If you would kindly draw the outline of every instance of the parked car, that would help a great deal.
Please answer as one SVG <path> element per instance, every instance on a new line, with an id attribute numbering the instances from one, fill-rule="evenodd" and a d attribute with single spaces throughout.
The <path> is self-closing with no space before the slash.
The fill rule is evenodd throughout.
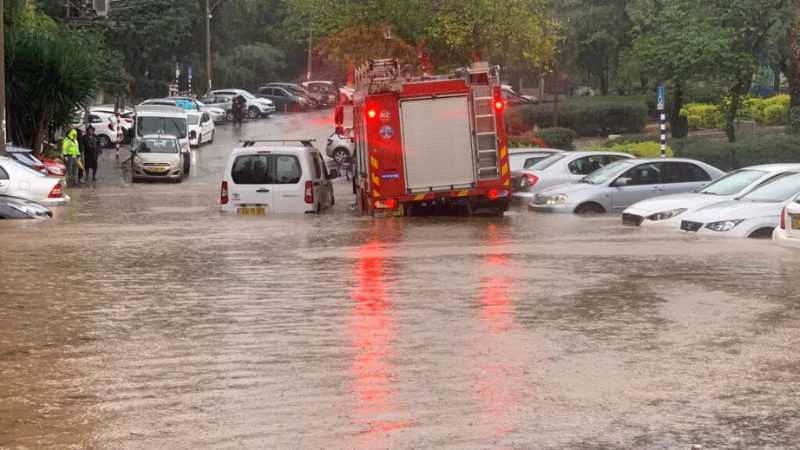
<path id="1" fill-rule="evenodd" d="M 0 219 L 25 219 L 48 218 L 52 217 L 52 211 L 48 208 L 38 203 L 23 199 L 4 195 L 0 195 Z"/>
<path id="2" fill-rule="evenodd" d="M 772 236 L 773 240 L 782 244 L 788 244 L 794 246 L 800 246 L 800 196 L 795 196 L 792 200 L 785 205 L 780 214 L 779 226 L 774 231 Z"/>
<path id="3" fill-rule="evenodd" d="M 274 102 L 267 98 L 259 98 L 245 90 L 239 89 L 222 89 L 208 92 L 210 96 L 229 96 L 232 98 L 238 95 L 242 95 L 246 101 L 245 106 L 246 106 L 249 118 L 253 119 L 261 117 L 267 117 L 276 111 L 276 106 Z"/>
<path id="4" fill-rule="evenodd" d="M 259 216 L 275 213 L 301 213 L 320 212 L 334 205 L 335 201 L 331 180 L 339 176 L 335 168 L 329 172 L 319 152 L 308 142 L 293 146 L 285 142 L 247 142 L 243 147 L 234 149 L 230 156 L 222 178 L 220 201 L 222 211 L 240 215 Z"/>
<path id="5" fill-rule="evenodd" d="M 512 174 L 531 167 L 536 163 L 554 154 L 564 152 L 561 150 L 556 149 L 534 148 L 508 148 L 509 156 L 509 163 Z"/>
<path id="6" fill-rule="evenodd" d="M 59 161 L 33 156 L 33 150 L 9 145 L 6 149 L 8 156 L 14 159 L 18 162 L 44 174 L 49 176 L 62 177 L 66 176 L 66 168 L 64 164 Z"/>
<path id="7" fill-rule="evenodd" d="M 336 83 L 329 81 L 305 81 L 300 84 L 309 91 L 320 95 L 321 97 L 320 102 L 322 106 L 332 106 L 337 105 L 340 101 L 340 91 Z"/>
<path id="8" fill-rule="evenodd" d="M 61 179 L 47 176 L 24 165 L 8 157 L 0 156 L 0 195 L 12 196 L 44 204 L 50 206 L 57 206 L 66 204 L 70 198 L 64 193 Z"/>
<path id="9" fill-rule="evenodd" d="M 634 158 L 630 155 L 622 153 L 597 151 L 590 151 L 586 152 L 558 152 L 529 165 L 526 159 L 524 169 L 514 172 L 512 169 L 512 201 L 517 202 L 530 202 L 540 192 L 551 187 L 562 184 L 576 182 L 598 169 L 616 161 Z"/>
<path id="10" fill-rule="evenodd" d="M 183 163 L 183 175 L 188 176 L 191 170 L 191 145 L 189 141 L 187 118 L 187 112 L 175 106 L 147 105 L 139 105 L 136 110 L 136 121 L 135 132 L 132 147 L 136 148 L 138 141 L 146 136 L 155 135 L 161 136 L 166 135 L 176 137 L 178 141 Z"/>
<path id="11" fill-rule="evenodd" d="M 210 95 L 200 99 L 199 102 L 200 102 L 208 107 L 221 109 L 221 110 L 225 111 L 225 121 L 233 121 L 232 108 L 233 107 L 232 102 L 233 96 L 229 95 Z"/>
<path id="12" fill-rule="evenodd" d="M 800 173 L 788 172 L 774 178 L 769 182 L 736 199 L 713 204 L 684 215 L 680 227 L 681 231 L 704 235 L 738 238 L 771 238 L 775 229 L 779 226 L 781 209 L 794 197 L 800 192 Z"/>
<path id="13" fill-rule="evenodd" d="M 192 112 L 187 112 L 187 121 L 190 145 L 195 146 L 199 146 L 206 142 L 211 143 L 214 141 L 215 131 L 215 126 L 213 121 L 208 113 L 204 112 L 190 111 Z"/>
<path id="14" fill-rule="evenodd" d="M 177 105 L 178 106 L 188 110 L 193 110 L 208 113 L 214 123 L 221 123 L 227 121 L 227 109 L 218 107 L 207 105 L 201 101 L 195 99 L 191 97 L 169 97 L 169 99 L 175 100 Z"/>
<path id="15" fill-rule="evenodd" d="M 83 111 L 77 111 L 71 125 L 74 128 L 85 132 L 88 125 L 92 126 L 95 130 L 101 148 L 106 148 L 117 142 L 116 117 L 113 113 L 94 111 L 90 109 L 88 115 Z"/>
<path id="16" fill-rule="evenodd" d="M 132 148 L 131 167 L 131 177 L 133 182 L 147 179 L 154 180 L 168 180 L 181 182 L 185 175 L 184 169 L 185 165 L 184 160 L 188 155 L 180 151 L 180 144 L 176 137 L 168 135 L 147 135 L 136 141 L 136 145 Z"/>
<path id="17" fill-rule="evenodd" d="M 501 93 L 504 100 L 509 106 L 513 106 L 531 104 L 538 104 L 538 99 L 534 96 L 526 95 L 522 95 L 515 92 L 510 86 L 504 85 L 501 89 Z"/>
<path id="18" fill-rule="evenodd" d="M 303 97 L 307 99 L 309 108 L 315 109 L 323 106 L 323 100 L 325 96 L 319 93 L 315 93 L 296 83 L 277 82 L 266 83 L 265 87 L 280 87 L 288 90 L 291 94 Z"/>
<path id="19" fill-rule="evenodd" d="M 624 225 L 635 226 L 657 226 L 679 228 L 684 213 L 690 213 L 706 206 L 724 201 L 731 200 L 744 195 L 756 188 L 787 172 L 800 172 L 800 164 L 772 164 L 766 165 L 752 166 L 734 171 L 694 192 L 688 193 L 662 196 L 642 201 L 635 204 L 623 211 L 622 221 Z"/>
<path id="20" fill-rule="evenodd" d="M 334 131 L 328 138 L 325 152 L 328 157 L 340 164 L 353 157 L 355 145 L 351 128 L 344 129 L 344 134 L 339 134 Z"/>
<path id="21" fill-rule="evenodd" d="M 661 195 L 690 192 L 724 175 L 722 171 L 705 163 L 691 159 L 671 158 L 669 159 L 626 159 L 617 161 L 595 170 L 575 183 L 558 185 L 544 190 L 535 196 L 530 205 L 531 209 L 538 211 L 584 214 L 596 214 L 610 212 L 620 212 L 634 203 L 649 198 Z"/>
<path id="22" fill-rule="evenodd" d="M 120 116 L 119 125 L 122 129 L 123 139 L 123 143 L 130 142 L 129 139 L 132 134 L 132 130 L 134 121 L 133 117 L 134 113 L 133 109 L 129 107 L 123 107 L 120 111 Z M 96 112 L 109 115 L 111 122 L 117 124 L 116 117 L 115 105 L 98 105 L 88 108 L 92 112 Z M 116 134 L 113 138 L 116 139 Z M 112 138 L 112 145 L 114 142 Z"/>
<path id="23" fill-rule="evenodd" d="M 293 112 L 305 111 L 313 107 L 311 99 L 300 94 L 295 93 L 286 88 L 279 86 L 265 86 L 258 89 L 258 96 L 271 100 L 280 111 Z"/>

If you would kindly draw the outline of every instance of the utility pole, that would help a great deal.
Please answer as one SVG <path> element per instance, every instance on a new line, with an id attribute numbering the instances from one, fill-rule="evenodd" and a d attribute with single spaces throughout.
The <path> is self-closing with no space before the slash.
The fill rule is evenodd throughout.
<path id="1" fill-rule="evenodd" d="M 6 95 L 5 80 L 4 29 L 4 1 L 0 0 L 0 126 L 0 154 L 6 154 L 6 143 L 7 139 L 6 134 Z"/>
<path id="2" fill-rule="evenodd" d="M 210 25 L 211 17 L 210 0 L 206 0 L 206 63 L 207 85 L 207 92 L 212 90 L 211 62 L 211 32 Z"/>
<path id="3" fill-rule="evenodd" d="M 312 29 L 313 28 L 309 27 L 308 49 L 307 66 L 307 73 L 306 80 L 311 80 L 312 68 Z"/>

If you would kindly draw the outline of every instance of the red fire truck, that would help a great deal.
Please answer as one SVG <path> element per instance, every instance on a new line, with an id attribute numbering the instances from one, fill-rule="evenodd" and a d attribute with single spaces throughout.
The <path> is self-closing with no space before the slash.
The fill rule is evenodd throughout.
<path id="1" fill-rule="evenodd" d="M 411 214 L 415 209 L 445 206 L 464 206 L 469 213 L 486 211 L 501 215 L 508 209 L 511 183 L 504 120 L 504 104 L 500 89 L 499 70 L 483 62 L 443 76 L 408 77 L 402 74 L 397 60 L 372 60 L 356 72 L 353 112 L 353 134 L 356 142 L 354 186 L 361 211 L 366 214 L 385 216 Z M 337 126 L 341 126 L 342 114 L 337 110 Z"/>

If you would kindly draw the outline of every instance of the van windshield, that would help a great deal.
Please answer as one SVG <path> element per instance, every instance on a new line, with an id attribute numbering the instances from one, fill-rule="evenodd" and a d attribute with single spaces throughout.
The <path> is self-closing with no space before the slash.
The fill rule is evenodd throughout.
<path id="1" fill-rule="evenodd" d="M 137 134 L 140 136 L 152 134 L 159 135 L 170 135 L 182 139 L 187 136 L 187 128 L 186 119 L 182 118 L 160 117 L 139 117 L 137 121 Z"/>

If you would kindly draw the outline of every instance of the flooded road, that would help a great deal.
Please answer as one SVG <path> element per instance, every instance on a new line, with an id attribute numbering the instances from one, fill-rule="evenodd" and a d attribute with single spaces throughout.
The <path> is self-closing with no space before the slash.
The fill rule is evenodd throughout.
<path id="1" fill-rule="evenodd" d="M 219 126 L 215 144 L 195 150 L 193 174 L 184 184 L 129 184 L 108 150 L 104 156 L 98 186 L 71 190 L 73 200 L 52 223 L 0 223 L 0 449 L 78 448 L 107 449 L 423 449 L 578 449 L 800 448 L 800 278 L 800 253 L 759 241 L 720 241 L 623 228 L 618 217 L 576 218 L 513 211 L 504 218 L 424 217 L 373 220 L 351 214 L 349 182 L 336 182 L 336 210 L 320 216 L 271 217 L 265 220 L 221 216 L 217 209 L 221 168 L 236 139 L 243 137 L 316 137 L 321 148 L 330 129 L 329 112 L 267 119 L 246 125 L 241 131 Z"/>

